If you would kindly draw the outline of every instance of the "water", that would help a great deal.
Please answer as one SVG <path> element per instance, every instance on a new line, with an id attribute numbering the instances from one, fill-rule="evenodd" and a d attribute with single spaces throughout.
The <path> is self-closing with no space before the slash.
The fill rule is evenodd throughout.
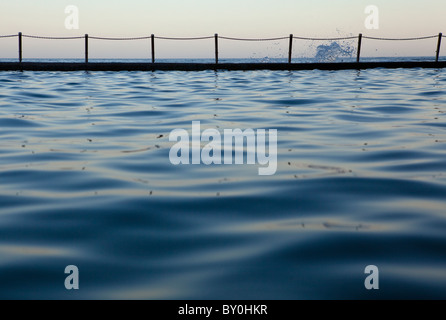
<path id="1" fill-rule="evenodd" d="M 361 71 L 311 71 L 99 72 L 0 72 L 0 299 L 384 299 L 446 299 L 446 96 L 446 70 L 426 69 L 373 69 Z M 169 132 L 178 128 L 190 130 L 193 120 L 200 120 L 203 128 L 278 129 L 278 167 L 275 176 L 259 176 L 257 165 L 172 165 L 169 160 Z M 64 268 L 76 264 L 80 273 L 80 290 L 66 290 Z M 365 290 L 366 265 L 376 265 L 379 269 L 379 290 Z"/>
<path id="2" fill-rule="evenodd" d="M 352 62 L 356 62 L 357 59 L 355 49 L 347 44 L 343 44 L 339 45 L 336 41 L 328 45 L 321 45 L 316 48 L 316 53 L 314 57 L 292 57 L 292 63 L 315 63 Z M 394 61 L 398 62 L 427 61 L 435 61 L 435 56 L 411 56 L 407 57 L 361 57 L 360 62 L 385 62 Z M 260 58 L 219 58 L 219 63 L 288 63 L 288 58 L 281 58 L 264 56 Z M 204 59 L 200 58 L 195 59 L 191 58 L 185 59 L 156 59 L 156 63 L 215 63 L 215 58 Z M 144 59 L 95 59 L 89 58 L 89 62 L 94 63 L 133 62 L 134 63 L 152 63 L 151 57 Z M 84 63 L 85 59 L 58 59 L 26 58 L 22 62 L 39 62 L 43 63 L 54 62 L 77 63 Z M 0 62 L 18 62 L 17 58 L 3 58 Z M 446 61 L 446 56 L 439 56 L 439 61 Z"/>
<path id="3" fill-rule="evenodd" d="M 349 62 L 352 62 L 355 53 L 357 49 L 352 46 L 342 45 L 337 42 L 333 42 L 329 45 L 321 45 L 317 46 L 317 52 L 315 56 L 315 60 L 319 62 L 335 62 L 340 59 L 348 59 Z"/>

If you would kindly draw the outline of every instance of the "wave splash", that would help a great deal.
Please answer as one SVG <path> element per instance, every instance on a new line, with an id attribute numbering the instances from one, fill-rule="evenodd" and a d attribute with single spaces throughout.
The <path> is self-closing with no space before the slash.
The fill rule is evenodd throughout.
<path id="1" fill-rule="evenodd" d="M 318 62 L 337 62 L 342 61 L 342 58 L 352 58 L 355 52 L 355 48 L 349 44 L 340 44 L 337 42 L 333 42 L 328 45 L 321 45 L 317 46 L 316 51 L 315 60 Z"/>

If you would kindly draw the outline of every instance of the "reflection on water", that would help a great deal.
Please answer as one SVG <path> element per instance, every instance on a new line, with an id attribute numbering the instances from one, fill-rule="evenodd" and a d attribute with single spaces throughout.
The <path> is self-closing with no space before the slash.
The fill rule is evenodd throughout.
<path id="1" fill-rule="evenodd" d="M 446 177 L 445 70 L 424 69 L 389 70 L 376 69 L 363 71 L 136 72 L 0 72 L 0 298 L 51 299 L 69 298 L 216 299 L 306 299 L 445 298 L 446 271 Z M 259 176 L 257 165 L 172 165 L 169 160 L 169 133 L 176 128 L 190 129 L 192 121 L 200 120 L 203 129 L 278 129 L 278 169 L 274 176 Z M 368 265 L 378 265 L 381 274 L 380 292 L 370 292 L 364 289 L 364 268 Z M 66 265 L 77 265 L 80 271 L 80 290 L 75 292 L 64 290 Z"/>

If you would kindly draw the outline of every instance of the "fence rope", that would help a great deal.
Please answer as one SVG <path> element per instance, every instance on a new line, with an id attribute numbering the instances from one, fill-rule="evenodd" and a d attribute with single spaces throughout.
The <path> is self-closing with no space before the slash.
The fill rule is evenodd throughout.
<path id="1" fill-rule="evenodd" d="M 212 39 L 215 37 L 213 36 L 195 37 L 167 37 L 155 36 L 155 39 L 168 40 L 199 40 Z"/>
<path id="2" fill-rule="evenodd" d="M 139 40 L 148 39 L 152 38 L 150 36 L 136 37 L 120 37 L 122 38 L 114 37 L 103 37 L 89 36 L 89 39 L 104 40 L 115 40 L 119 41 L 124 40 Z"/>
<path id="3" fill-rule="evenodd" d="M 269 38 L 235 38 L 231 37 L 219 36 L 218 38 L 222 39 L 240 41 L 273 41 L 289 39 L 289 37 L 285 37 Z"/>
<path id="4" fill-rule="evenodd" d="M 356 39 L 359 37 L 357 36 L 342 37 L 330 38 L 315 38 L 303 37 L 293 36 L 293 39 L 296 40 L 302 40 L 319 41 L 328 41 L 343 40 L 347 40 Z"/>
<path id="5" fill-rule="evenodd" d="M 85 38 L 83 36 L 69 37 L 58 37 L 42 36 L 26 35 L 22 35 L 22 37 L 29 38 L 39 39 L 52 40 L 66 40 L 77 39 L 81 39 Z"/>
<path id="6" fill-rule="evenodd" d="M 438 35 L 434 35 L 432 36 L 417 37 L 411 38 L 381 38 L 375 37 L 363 36 L 363 38 L 372 40 L 376 40 L 393 41 L 404 41 L 421 40 L 433 38 L 438 38 Z"/>
<path id="7" fill-rule="evenodd" d="M 389 38 L 379 37 L 363 36 L 364 39 L 390 41 L 401 41 L 424 40 L 438 37 L 438 35 L 434 35 L 428 36 L 406 38 Z M 276 41 L 289 39 L 289 37 L 261 38 L 240 38 L 221 36 L 217 37 L 221 39 L 239 41 Z M 357 36 L 326 38 L 305 37 L 293 36 L 293 40 L 327 41 L 348 40 L 357 39 Z M 90 39 L 101 40 L 114 40 L 118 41 L 127 40 L 143 40 L 150 39 L 152 36 L 132 37 L 107 37 L 89 36 Z M 60 40 L 83 39 L 85 36 L 61 37 L 26 35 L 24 33 L 23 37 L 28 38 L 52 40 Z M 168 40 L 200 40 L 213 39 L 215 36 L 193 37 L 171 37 L 155 36 L 155 39 Z M 18 37 L 17 33 L 12 35 L 1 35 L 0 38 L 5 38 Z M 441 36 L 446 38 L 446 34 Z"/>

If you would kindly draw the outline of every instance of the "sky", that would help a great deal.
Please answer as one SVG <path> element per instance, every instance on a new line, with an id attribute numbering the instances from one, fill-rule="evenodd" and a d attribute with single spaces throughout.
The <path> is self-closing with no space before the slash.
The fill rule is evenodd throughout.
<path id="1" fill-rule="evenodd" d="M 376 37 L 411 37 L 433 35 L 446 31 L 446 1 L 442 0 L 366 0 L 201 0 L 0 0 L 0 35 L 22 33 L 31 35 L 54 36 L 81 36 L 87 33 L 94 36 L 115 37 L 156 35 L 170 37 L 212 36 L 216 33 L 223 36 L 248 38 L 279 37 L 290 35 L 309 37 L 331 37 L 365 35 Z M 395 42 L 364 40 L 362 52 L 364 56 L 400 56 L 435 55 L 436 38 L 422 41 Z M 24 58 L 83 58 L 83 40 L 66 40 L 58 41 L 28 39 L 24 40 Z M 287 40 L 261 43 L 221 40 L 219 51 L 222 58 L 257 57 L 285 57 L 288 46 Z M 108 42 L 91 39 L 90 58 L 147 58 L 150 54 L 150 41 Z M 207 58 L 213 56 L 213 40 L 201 40 L 192 42 L 156 40 L 157 58 Z M 314 56 L 316 46 L 328 42 L 296 41 L 293 57 Z M 17 39 L 0 39 L 0 58 L 13 58 L 17 56 Z M 365 22 L 369 14 L 365 13 L 365 8 L 370 5 L 377 6 L 379 17 L 379 25 L 377 29 L 366 28 Z M 79 9 L 79 29 L 66 29 L 66 19 L 71 14 L 65 12 L 66 7 L 72 5 Z M 356 41 L 344 42 L 344 46 L 356 46 Z"/>

